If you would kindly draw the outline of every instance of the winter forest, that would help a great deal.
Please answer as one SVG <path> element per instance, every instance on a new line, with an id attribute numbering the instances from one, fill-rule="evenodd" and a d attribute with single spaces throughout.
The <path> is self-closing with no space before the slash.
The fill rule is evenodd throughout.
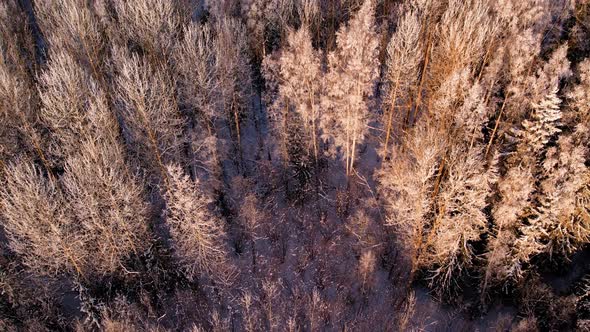
<path id="1" fill-rule="evenodd" d="M 590 2 L 583 0 L 0 0 L 0 331 L 590 331 Z"/>

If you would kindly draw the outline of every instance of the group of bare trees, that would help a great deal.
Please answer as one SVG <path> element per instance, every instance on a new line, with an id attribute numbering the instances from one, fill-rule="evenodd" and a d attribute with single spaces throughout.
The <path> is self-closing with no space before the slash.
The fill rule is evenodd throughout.
<path id="1" fill-rule="evenodd" d="M 386 113 L 385 162 L 378 176 L 390 225 L 399 230 L 400 242 L 408 251 L 412 279 L 416 270 L 429 271 L 431 283 L 448 291 L 464 272 L 481 274 L 482 299 L 492 284 L 520 283 L 537 273 L 531 259 L 544 254 L 548 257 L 565 257 L 582 248 L 587 241 L 588 199 L 588 145 L 586 124 L 581 120 L 576 93 L 584 83 L 582 62 L 575 67 L 569 64 L 567 43 L 560 39 L 559 28 L 571 7 L 546 3 L 520 3 L 511 9 L 520 12 L 517 16 L 509 14 L 505 3 L 463 2 L 450 1 L 444 11 L 432 14 L 436 1 L 410 7 L 400 19 L 388 50 L 389 58 L 387 69 L 389 108 Z M 416 82 L 398 79 L 402 73 L 420 71 Z M 572 69 L 579 72 L 581 85 L 571 84 Z M 422 18 L 438 15 L 420 23 L 415 13 Z M 411 60 L 400 63 L 409 50 Z M 474 249 L 475 244 L 487 246 L 483 251 Z M 423 58 L 414 57 L 416 47 Z M 397 105 L 408 112 L 395 112 Z"/>
<path id="2" fill-rule="evenodd" d="M 475 301 L 483 308 L 506 292 L 519 293 L 522 320 L 517 328 L 583 326 L 583 319 L 564 318 L 572 310 L 538 305 L 538 298 L 554 298 L 566 308 L 586 303 L 584 297 L 554 295 L 541 280 L 549 265 L 562 264 L 587 249 L 590 238 L 590 64 L 587 41 L 590 9 L 586 1 L 292 0 L 132 0 L 79 0 L 29 1 L 5 0 L 0 7 L 0 329 L 161 329 L 160 320 L 198 330 L 321 330 L 335 327 L 402 329 L 420 323 L 414 286 L 424 282 L 443 300 L 467 286 L 478 290 Z M 67 313 L 63 288 L 76 291 L 80 316 Z M 44 290 L 37 300 L 28 297 L 34 289 Z M 293 297 L 296 307 L 286 305 Z"/>

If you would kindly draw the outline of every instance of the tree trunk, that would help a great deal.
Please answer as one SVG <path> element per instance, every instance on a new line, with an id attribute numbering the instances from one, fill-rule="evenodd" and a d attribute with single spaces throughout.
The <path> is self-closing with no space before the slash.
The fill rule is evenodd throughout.
<path id="1" fill-rule="evenodd" d="M 346 164 L 346 173 L 347 177 L 350 175 L 349 170 L 350 147 L 350 107 L 347 107 L 347 119 L 346 124 L 347 122 L 346 133 L 346 154 L 345 158 Z"/>
<path id="2" fill-rule="evenodd" d="M 507 103 L 508 97 L 509 96 L 506 96 L 503 101 L 502 106 L 501 108 L 493 130 L 491 134 L 490 138 L 485 151 L 484 157 L 488 157 L 487 156 L 492 145 L 498 128 L 500 123 L 500 121 Z"/>
<path id="3" fill-rule="evenodd" d="M 399 78 L 400 74 L 399 71 L 395 82 L 395 84 L 394 89 L 392 93 L 391 104 L 389 111 L 388 118 L 386 133 L 386 137 L 384 151 L 385 149 L 384 157 L 386 157 L 388 153 L 388 145 L 392 129 L 392 124 L 393 114 L 395 110 L 396 101 L 397 97 L 397 93 L 399 86 Z"/>
<path id="4" fill-rule="evenodd" d="M 414 119 L 417 115 L 419 111 L 419 107 L 421 106 L 422 98 L 422 92 L 423 86 L 425 82 L 426 77 L 426 73 L 428 66 L 429 60 L 429 56 L 432 42 L 431 41 L 431 31 L 428 32 L 427 43 L 426 48 L 424 54 L 424 62 L 419 83 L 416 92 L 416 100 L 414 108 L 414 112 L 413 113 L 411 107 L 408 111 L 408 116 L 406 120 L 408 127 L 410 126 Z"/>

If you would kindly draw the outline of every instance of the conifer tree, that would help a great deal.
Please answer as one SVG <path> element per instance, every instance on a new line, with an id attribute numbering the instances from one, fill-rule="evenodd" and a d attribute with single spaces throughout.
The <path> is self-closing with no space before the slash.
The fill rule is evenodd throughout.
<path id="1" fill-rule="evenodd" d="M 539 104 L 533 104 L 533 112 L 531 120 L 525 119 L 522 124 L 523 129 L 516 132 L 520 139 L 519 150 L 524 154 L 528 152 L 535 156 L 539 156 L 548 143 L 550 138 L 562 131 L 559 127 L 562 114 L 560 108 L 561 101 L 557 96 L 557 88 L 549 93 Z"/>
<path id="2" fill-rule="evenodd" d="M 540 186 L 543 196 L 540 200 L 537 219 L 540 221 L 547 243 L 544 250 L 551 254 L 569 255 L 581 248 L 585 244 L 590 242 L 589 194 L 588 190 L 590 182 L 590 169 L 585 164 L 588 148 L 584 143 L 584 138 L 582 132 L 587 129 L 582 125 L 576 128 L 574 132 L 560 137 L 557 143 L 557 147 L 548 148 L 542 171 L 545 179 Z"/>
<path id="3" fill-rule="evenodd" d="M 525 213 L 533 198 L 532 195 L 534 191 L 534 180 L 532 172 L 530 168 L 523 165 L 518 165 L 508 169 L 507 174 L 500 178 L 498 182 L 498 192 L 500 196 L 500 200 L 493 206 L 492 213 L 495 224 L 491 232 L 491 237 L 487 245 L 486 260 L 486 265 L 484 269 L 482 281 L 482 294 L 485 294 L 489 286 L 506 280 L 511 277 L 515 276 L 516 272 L 511 264 L 512 254 L 512 249 L 517 236 L 517 231 L 520 226 L 520 219 Z"/>
<path id="4" fill-rule="evenodd" d="M 494 213 L 494 219 L 496 223 L 496 238 L 490 242 L 488 249 L 488 265 L 485 272 L 484 283 L 484 291 L 489 282 L 495 282 L 494 278 L 500 281 L 510 278 L 519 281 L 523 275 L 522 265 L 529 262 L 530 258 L 544 251 L 543 238 L 546 231 L 542 229 L 541 220 L 535 216 L 534 210 L 546 211 L 541 200 L 541 207 L 536 204 L 538 194 L 534 179 L 539 173 L 538 166 L 542 156 L 546 150 L 550 138 L 561 131 L 558 127 L 561 116 L 560 106 L 561 100 L 556 96 L 557 90 L 553 90 L 540 105 L 535 105 L 531 120 L 524 120 L 522 125 L 524 129 L 516 130 L 517 144 L 517 154 L 514 158 L 513 164 L 504 178 L 500 183 L 502 197 Z M 518 183 L 522 186 L 513 193 L 506 191 L 502 192 L 502 188 L 513 188 L 511 183 Z M 521 222 L 527 220 L 527 225 Z"/>
<path id="5" fill-rule="evenodd" d="M 588 194 L 587 190 L 590 174 L 585 162 L 588 148 L 581 144 L 579 133 L 575 132 L 569 135 L 563 135 L 559 138 L 557 147 L 548 147 L 540 172 L 544 180 L 540 184 L 536 197 L 536 201 L 529 212 L 527 223 L 518 230 L 522 234 L 515 242 L 515 258 L 513 262 L 514 269 L 519 272 L 523 269 L 520 267 L 534 256 L 541 253 L 547 253 L 552 256 L 556 254 L 566 256 L 574 252 L 579 248 L 590 241 L 590 228 L 588 216 Z M 531 145 L 541 146 L 541 142 L 549 137 L 551 133 L 555 134 L 557 129 L 547 123 L 556 116 L 555 110 L 548 109 L 548 113 L 554 113 L 543 118 L 548 122 L 537 119 L 538 125 L 531 130 L 536 138 Z M 541 112 L 536 108 L 537 114 L 547 112 Z"/>

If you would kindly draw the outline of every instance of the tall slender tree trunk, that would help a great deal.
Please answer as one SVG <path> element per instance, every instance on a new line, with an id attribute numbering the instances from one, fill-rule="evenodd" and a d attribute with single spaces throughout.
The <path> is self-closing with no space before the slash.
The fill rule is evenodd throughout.
<path id="1" fill-rule="evenodd" d="M 350 165 L 349 170 L 351 175 L 354 169 L 354 161 L 355 161 L 357 136 L 358 136 L 357 130 L 354 130 L 353 133 L 352 145 L 352 149 L 350 161 Z M 359 125 L 358 124 L 356 120 L 355 121 L 355 126 Z"/>
<path id="2" fill-rule="evenodd" d="M 422 236 L 423 228 L 421 224 L 422 223 L 418 223 L 415 230 L 414 239 L 414 252 L 412 252 L 410 273 L 408 279 L 408 287 L 412 283 L 416 272 L 418 267 L 418 264 L 422 247 L 423 240 Z"/>
<path id="3" fill-rule="evenodd" d="M 234 96 L 232 103 L 232 107 L 231 105 L 233 115 L 234 125 L 236 129 L 236 136 L 238 144 L 241 150 L 241 134 L 240 129 L 239 116 L 236 105 L 235 101 L 235 97 Z"/>
<path id="4" fill-rule="evenodd" d="M 253 236 L 250 236 L 250 242 L 252 258 L 252 270 L 253 274 L 256 274 L 256 253 L 255 242 Z"/>
<path id="5" fill-rule="evenodd" d="M 138 113 L 141 118 L 141 122 L 142 122 L 147 133 L 149 142 L 152 146 L 153 151 L 164 182 L 164 189 L 168 191 L 169 183 L 168 174 L 163 162 L 156 138 L 153 129 L 148 122 L 147 117 L 144 111 L 141 106 L 137 107 Z"/>
<path id="6" fill-rule="evenodd" d="M 7 167 L 5 162 L 1 159 L 0 160 L 0 180 L 4 175 L 8 175 L 6 173 L 6 167 Z"/>
<path id="7" fill-rule="evenodd" d="M 432 45 L 432 34 L 429 28 L 426 48 L 424 52 L 424 63 L 422 68 L 420 80 L 416 92 L 416 99 L 413 113 L 411 107 L 408 111 L 408 115 L 406 121 L 408 126 L 411 126 L 413 120 L 417 115 L 422 102 L 422 92 L 423 88 L 426 78 L 426 72 L 428 67 L 430 50 Z"/>
<path id="8" fill-rule="evenodd" d="M 491 276 L 491 268 L 490 263 L 491 261 L 489 257 L 488 257 L 484 275 L 483 280 L 483 284 L 481 290 L 481 301 L 483 304 L 485 297 L 486 293 Z M 502 222 L 500 222 L 499 225 L 498 232 L 496 233 L 496 237 L 492 240 L 494 244 L 498 243 L 500 234 L 501 234 L 503 230 L 503 226 L 504 226 Z M 494 251 L 490 252 L 493 256 Z"/>
<path id="9" fill-rule="evenodd" d="M 232 96 L 232 102 L 231 109 L 232 109 L 234 125 L 236 130 L 237 147 L 238 147 L 240 170 L 241 168 L 241 173 L 244 173 L 245 169 L 244 168 L 244 164 L 243 151 L 241 141 L 241 132 L 238 109 L 236 104 L 237 104 L 235 96 L 236 95 Z"/>
<path id="10" fill-rule="evenodd" d="M 397 94 L 399 86 L 399 78 L 400 74 L 398 70 L 398 75 L 397 75 L 394 87 L 392 94 L 392 97 L 390 101 L 391 105 L 389 109 L 388 119 L 386 133 L 385 148 L 384 146 L 385 152 L 385 156 L 387 155 L 389 151 L 388 146 L 390 137 L 392 130 L 393 114 L 395 110 L 396 102 L 397 98 Z"/>
<path id="11" fill-rule="evenodd" d="M 314 160 L 317 168 L 318 160 L 318 148 L 317 139 L 316 128 L 315 119 L 312 119 L 312 134 L 313 144 L 314 156 Z"/>
<path id="12" fill-rule="evenodd" d="M 314 98 L 313 93 L 315 90 L 313 83 L 312 82 L 309 94 L 311 108 L 312 124 L 312 129 L 311 127 L 312 134 L 314 157 L 315 165 L 317 168 L 318 158 L 318 148 L 316 130 L 316 111 Z"/>
<path id="13" fill-rule="evenodd" d="M 509 96 L 506 96 L 503 101 L 502 106 L 501 108 L 493 130 L 490 136 L 489 142 L 488 142 L 485 153 L 484 157 L 487 157 L 488 154 L 492 145 L 502 117 L 505 108 L 507 103 L 508 97 Z"/>
<path id="14" fill-rule="evenodd" d="M 347 106 L 347 117 L 346 138 L 346 154 L 345 158 L 346 164 L 346 172 L 347 178 L 350 174 L 349 169 L 350 147 L 350 106 Z"/>
<path id="15" fill-rule="evenodd" d="M 41 144 L 34 129 L 30 123 L 30 122 L 21 112 L 17 112 L 19 116 L 21 122 L 24 127 L 24 131 L 27 133 L 35 151 L 47 173 L 50 178 L 54 179 L 53 172 L 47 159 L 41 147 Z"/>

